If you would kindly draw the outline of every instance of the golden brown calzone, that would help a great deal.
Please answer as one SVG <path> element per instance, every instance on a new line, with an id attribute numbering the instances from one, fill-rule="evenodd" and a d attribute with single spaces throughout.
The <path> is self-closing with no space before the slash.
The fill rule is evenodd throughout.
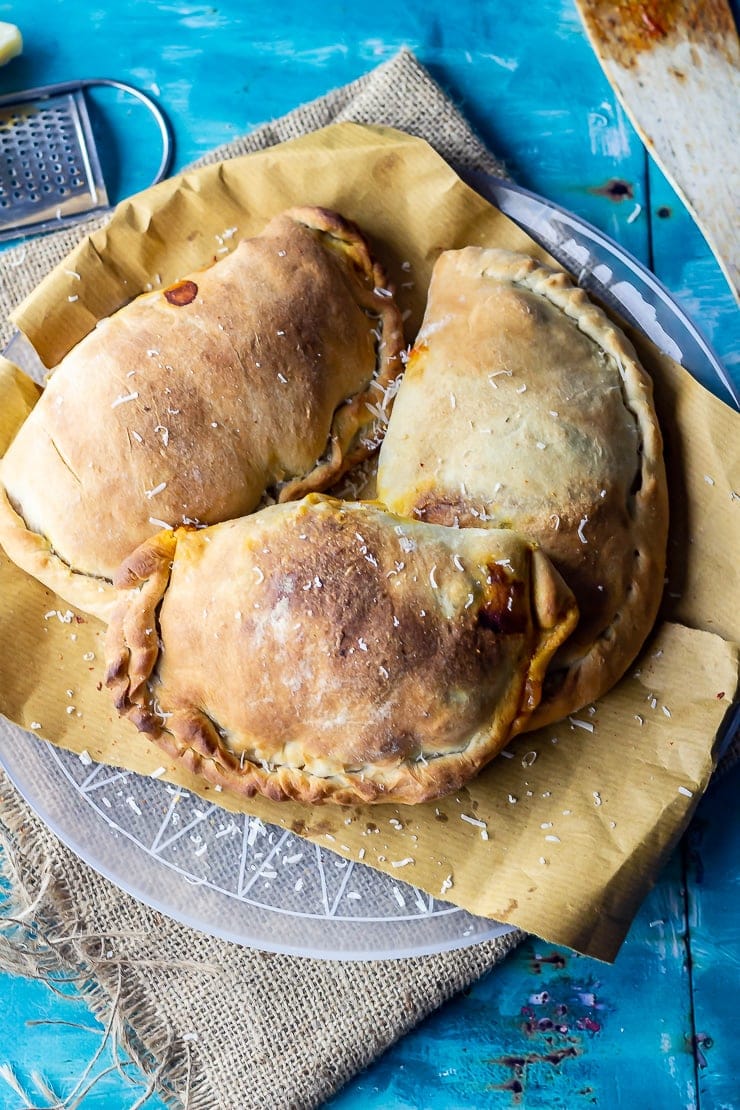
<path id="1" fill-rule="evenodd" d="M 376 446 L 384 424 L 374 416 L 401 368 L 402 324 L 383 272 L 359 229 L 332 211 L 296 207 L 274 218 L 259 236 L 241 242 L 229 256 L 167 288 L 142 295 L 97 326 L 55 369 L 41 398 L 0 464 L 0 540 L 11 558 L 74 605 L 105 618 L 115 595 L 109 583 L 119 562 L 152 533 L 189 521 L 213 523 L 252 512 L 266 493 L 281 502 L 327 486 Z"/>
<path id="2" fill-rule="evenodd" d="M 661 438 L 652 399 L 652 385 L 627 338 L 569 277 L 527 257 L 508 251 L 470 247 L 440 255 L 433 273 L 425 317 L 405 372 L 378 462 L 377 495 L 393 512 L 448 525 L 512 528 L 534 539 L 551 559 L 577 597 L 580 625 L 552 662 L 541 703 L 526 725 L 533 728 L 564 716 L 603 694 L 623 673 L 637 653 L 655 619 L 663 588 L 668 512 Z"/>
<path id="3" fill-rule="evenodd" d="M 420 802 L 456 789 L 481 769 L 527 722 L 538 701 L 547 662 L 578 620 L 573 596 L 537 546 L 510 531 L 448 528 L 404 520 L 368 503 L 351 503 L 313 494 L 298 502 L 268 507 L 248 517 L 207 528 L 162 532 L 145 543 L 123 563 L 115 579 L 122 594 L 107 631 L 107 680 L 119 709 L 168 752 L 212 784 L 244 794 L 313 802 Z"/>

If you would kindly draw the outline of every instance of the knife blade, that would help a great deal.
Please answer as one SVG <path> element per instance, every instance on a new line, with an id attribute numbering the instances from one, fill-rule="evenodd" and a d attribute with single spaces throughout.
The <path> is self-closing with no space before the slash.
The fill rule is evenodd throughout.
<path id="1" fill-rule="evenodd" d="M 737 154 L 740 149 L 740 42 L 731 9 L 723 0 L 574 0 L 590 42 L 613 89 L 645 145 L 695 219 L 723 271 L 736 298 L 740 303 L 740 174 Z"/>

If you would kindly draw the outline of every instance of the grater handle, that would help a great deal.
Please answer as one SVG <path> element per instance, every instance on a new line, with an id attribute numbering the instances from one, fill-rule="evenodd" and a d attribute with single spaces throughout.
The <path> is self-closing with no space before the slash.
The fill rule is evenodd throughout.
<path id="1" fill-rule="evenodd" d="M 114 88 L 132 96 L 141 102 L 149 109 L 157 124 L 162 142 L 162 154 L 158 169 L 150 185 L 154 185 L 164 178 L 170 166 L 173 150 L 172 136 L 169 124 L 163 112 L 151 97 L 132 85 L 111 78 L 88 78 L 79 80 L 59 83 L 26 90 L 20 95 L 23 101 L 43 99 L 43 98 L 101 86 Z M 19 93 L 0 95 L 0 107 L 8 103 L 18 103 Z"/>
<path id="2" fill-rule="evenodd" d="M 103 78 L 83 79 L 79 84 L 84 88 L 103 86 L 115 88 L 134 97 L 142 103 L 149 109 L 157 124 L 162 142 L 162 153 L 160 163 L 155 175 L 149 185 L 154 185 L 163 179 L 166 175 L 170 166 L 173 150 L 172 134 L 168 121 L 163 112 L 152 98 L 137 88 L 126 83 L 113 79 Z"/>

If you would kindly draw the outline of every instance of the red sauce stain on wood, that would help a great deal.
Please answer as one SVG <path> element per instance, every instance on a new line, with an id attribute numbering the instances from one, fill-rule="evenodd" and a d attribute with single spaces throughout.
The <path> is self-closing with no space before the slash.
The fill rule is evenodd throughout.
<path id="1" fill-rule="evenodd" d="M 576 1028 L 596 1033 L 602 1029 L 601 1024 L 588 1016 L 587 1017 L 576 1019 Z"/>

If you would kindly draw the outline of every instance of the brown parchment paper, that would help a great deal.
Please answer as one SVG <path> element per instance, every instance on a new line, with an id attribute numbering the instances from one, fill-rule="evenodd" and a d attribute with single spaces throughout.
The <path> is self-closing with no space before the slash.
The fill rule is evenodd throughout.
<path id="1" fill-rule="evenodd" d="M 740 500 L 740 418 L 640 335 L 631 335 L 652 376 L 665 437 L 672 510 L 668 579 L 661 617 L 640 658 L 622 682 L 602 700 L 557 726 L 519 738 L 463 791 L 424 806 L 310 807 L 218 795 L 172 763 L 129 723 L 117 719 L 103 684 L 103 626 L 79 614 L 0 555 L 0 709 L 10 720 L 67 749 L 147 775 L 165 765 L 164 777 L 229 809 L 247 811 L 479 914 L 505 921 L 599 959 L 613 959 L 637 908 L 688 821 L 713 769 L 715 736 L 738 685 Z M 98 321 L 141 291 L 167 283 L 218 257 L 292 203 L 324 204 L 354 219 L 365 229 L 395 282 L 411 342 L 420 323 L 431 268 L 440 250 L 476 243 L 506 247 L 548 257 L 526 234 L 469 189 L 425 142 L 389 129 L 342 123 L 266 151 L 225 162 L 167 181 L 122 204 L 106 227 L 82 242 L 19 309 L 14 318 L 50 367 Z M 38 394 L 31 382 L 9 362 L 0 359 L 0 453 L 4 450 Z"/>

